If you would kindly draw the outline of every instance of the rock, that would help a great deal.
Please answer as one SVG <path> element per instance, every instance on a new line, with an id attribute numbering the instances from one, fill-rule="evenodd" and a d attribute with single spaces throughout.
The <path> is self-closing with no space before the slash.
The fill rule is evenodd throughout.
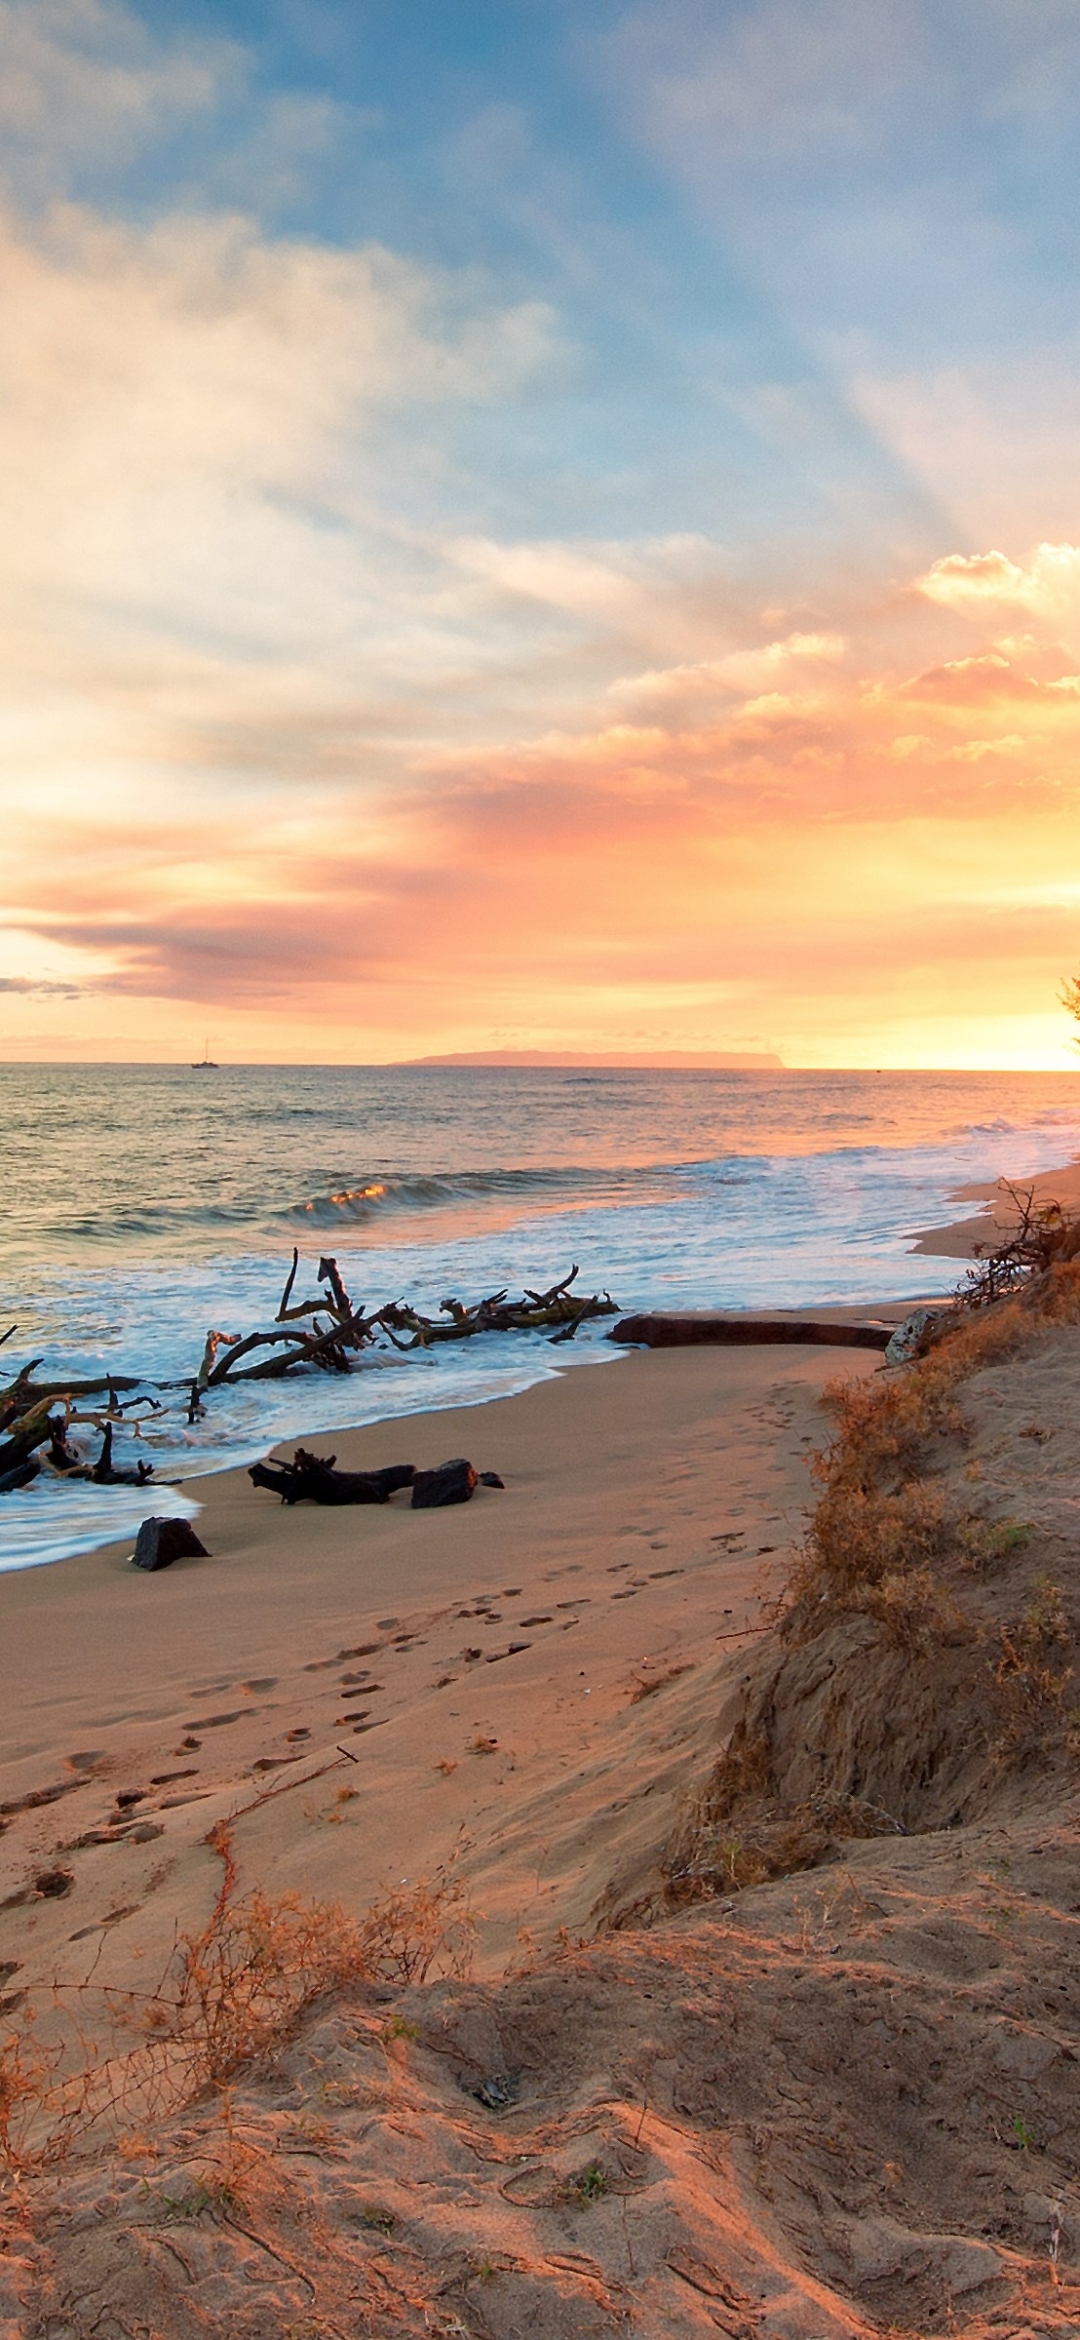
<path id="1" fill-rule="evenodd" d="M 470 1500 L 477 1484 L 477 1475 L 471 1463 L 466 1458 L 454 1458 L 432 1470 L 416 1472 L 412 1484 L 412 1508 L 440 1508 L 462 1503 Z"/>
<path id="2" fill-rule="evenodd" d="M 923 1307 L 914 1310 L 896 1327 L 885 1348 L 885 1364 L 895 1366 L 908 1362 L 921 1353 L 927 1335 L 945 1314 L 942 1308 Z"/>
<path id="3" fill-rule="evenodd" d="M 186 1519 L 169 1517 L 151 1517 L 144 1521 L 139 1530 L 132 1563 L 144 1571 L 153 1572 L 167 1567 L 180 1557 L 209 1557 L 207 1551 Z"/>
<path id="4" fill-rule="evenodd" d="M 504 1489 L 505 1483 L 497 1473 L 489 1471 L 479 1473 L 478 1483 L 483 1486 L 496 1489 Z"/>

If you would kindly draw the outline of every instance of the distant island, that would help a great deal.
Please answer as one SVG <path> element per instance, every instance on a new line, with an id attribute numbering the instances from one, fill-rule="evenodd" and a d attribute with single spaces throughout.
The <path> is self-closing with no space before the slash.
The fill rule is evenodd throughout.
<path id="1" fill-rule="evenodd" d="M 410 1066 L 437 1068 L 474 1067 L 552 1069 L 719 1070 L 759 1071 L 785 1069 L 779 1055 L 726 1052 L 655 1051 L 649 1052 L 599 1052 L 538 1049 L 479 1051 L 429 1056 L 403 1061 Z"/>

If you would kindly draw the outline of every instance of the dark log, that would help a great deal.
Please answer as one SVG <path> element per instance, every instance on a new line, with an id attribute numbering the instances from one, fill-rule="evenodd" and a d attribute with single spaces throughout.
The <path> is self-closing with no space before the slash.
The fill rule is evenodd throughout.
<path id="1" fill-rule="evenodd" d="M 106 1371 L 94 1378 L 64 1379 L 36 1382 L 29 1378 L 42 1359 L 37 1359 L 20 1374 L 16 1383 L 0 1395 L 0 1428 L 9 1427 L 14 1414 L 22 1414 L 39 1403 L 89 1397 L 113 1390 L 137 1390 L 144 1387 L 147 1377 Z M 163 1383 L 154 1385 L 168 1387 L 173 1384 Z M 17 1402 L 11 1405 L 17 1391 Z"/>
<path id="2" fill-rule="evenodd" d="M 292 1463 L 254 1464 L 248 1474 L 254 1485 L 276 1493 L 287 1505 L 306 1500 L 325 1506 L 386 1504 L 392 1494 L 414 1482 L 414 1465 L 401 1464 L 370 1472 L 337 1471 L 336 1456 L 318 1457 L 298 1447 Z"/>
<path id="3" fill-rule="evenodd" d="M 334 1310 L 341 1322 L 353 1319 L 360 1312 L 355 1309 L 345 1288 L 334 1256 L 322 1256 L 319 1262 L 317 1273 L 319 1282 L 329 1284 L 331 1290 Z"/>
<path id="4" fill-rule="evenodd" d="M 412 1480 L 412 1508 L 440 1508 L 459 1504 L 471 1499 L 477 1483 L 477 1475 L 471 1463 L 465 1458 L 455 1458 L 432 1470 L 417 1472 Z"/>
<path id="5" fill-rule="evenodd" d="M 578 1264 L 574 1263 L 566 1277 L 543 1293 L 537 1293 L 525 1286 L 525 1297 L 538 1308 L 545 1308 L 552 1305 L 567 1294 L 570 1286 L 576 1279 L 579 1272 Z"/>
<path id="6" fill-rule="evenodd" d="M 43 1359 L 35 1358 L 22 1368 L 16 1378 L 0 1395 L 0 1430 L 5 1429 L 36 1400 L 31 1386 L 33 1373 Z M 47 1393 L 38 1391 L 39 1396 Z"/>
<path id="7" fill-rule="evenodd" d="M 659 1348 L 705 1345 L 728 1346 L 776 1344 L 850 1347 L 885 1351 L 894 1327 L 870 1322 L 833 1322 L 814 1318 L 724 1315 L 701 1312 L 675 1315 L 645 1314 L 621 1319 L 606 1337 L 614 1343 Z"/>
<path id="8" fill-rule="evenodd" d="M 15 1491 L 29 1484 L 39 1476 L 41 1466 L 37 1461 L 30 1459 L 0 1474 L 0 1494 Z"/>
<path id="9" fill-rule="evenodd" d="M 145 1461 L 139 1461 L 133 1469 L 118 1469 L 113 1466 L 112 1459 L 113 1423 L 106 1420 L 103 1431 L 102 1446 L 97 1460 L 88 1473 L 90 1480 L 99 1485 L 122 1485 L 140 1487 L 146 1485 L 153 1476 L 153 1467 Z"/>
<path id="10" fill-rule="evenodd" d="M 151 1517 L 142 1523 L 138 1533 L 132 1564 L 148 1572 L 156 1572 L 169 1566 L 177 1559 L 183 1557 L 210 1557 L 187 1519 L 171 1517 Z"/>
<path id="11" fill-rule="evenodd" d="M 52 1398 L 40 1397 L 9 1424 L 8 1434 L 0 1443 L 0 1475 L 20 1467 L 38 1447 L 63 1438 L 66 1425 L 61 1417 L 51 1415 Z"/>

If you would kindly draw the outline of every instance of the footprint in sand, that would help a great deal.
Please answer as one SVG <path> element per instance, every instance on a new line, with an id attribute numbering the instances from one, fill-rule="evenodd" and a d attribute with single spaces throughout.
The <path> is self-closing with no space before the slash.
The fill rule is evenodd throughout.
<path id="1" fill-rule="evenodd" d="M 196 1719 L 186 1727 L 192 1732 L 209 1728 L 224 1727 L 234 1724 L 240 1720 L 259 1711 L 256 1709 L 239 1709 L 224 1713 Z"/>
<path id="2" fill-rule="evenodd" d="M 91 1771 L 105 1756 L 105 1750 L 88 1750 L 71 1753 L 66 1758 L 66 1764 L 70 1770 L 80 1773 Z"/>
<path id="3" fill-rule="evenodd" d="M 161 1787 L 173 1784 L 178 1781 L 198 1776 L 198 1767 L 190 1767 L 178 1771 L 152 1776 L 151 1785 L 155 1787 Z"/>
<path id="4" fill-rule="evenodd" d="M 544 1613 L 525 1617 L 520 1621 L 523 1628 L 535 1627 L 553 1621 L 552 1613 Z M 576 1604 L 559 1604 L 560 1608 L 564 1606 L 572 1606 Z"/>
<path id="5" fill-rule="evenodd" d="M 650 1581 L 656 1581 L 681 1575 L 686 1572 L 681 1566 L 664 1569 L 650 1572 Z"/>
<path id="6" fill-rule="evenodd" d="M 241 1682 L 239 1686 L 243 1692 L 251 1694 L 268 1692 L 277 1685 L 278 1677 L 265 1677 Z"/>
<path id="7" fill-rule="evenodd" d="M 336 1660 L 327 1662 L 342 1662 L 356 1657 L 379 1653 L 383 1645 L 377 1641 L 369 1641 L 360 1645 L 339 1650 Z"/>
<path id="8" fill-rule="evenodd" d="M 288 1730 L 285 1735 L 287 1742 L 305 1740 L 311 1736 L 310 1729 L 304 1725 Z"/>

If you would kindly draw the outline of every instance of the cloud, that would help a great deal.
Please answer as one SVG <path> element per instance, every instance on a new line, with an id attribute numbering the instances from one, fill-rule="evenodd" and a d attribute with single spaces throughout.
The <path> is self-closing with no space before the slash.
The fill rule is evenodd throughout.
<path id="1" fill-rule="evenodd" d="M 22 977 L 0 977 L 0 993 L 25 997 L 74 999 L 83 995 L 87 987 L 82 985 Z"/>
<path id="2" fill-rule="evenodd" d="M 684 720 L 696 709 L 722 698 L 735 699 L 760 692 L 790 677 L 797 685 L 807 667 L 834 666 L 843 660 L 849 645 L 842 634 L 826 632 L 795 632 L 782 639 L 729 653 L 724 657 L 623 678 L 609 687 L 612 696 L 641 711 L 680 710 Z"/>
<path id="3" fill-rule="evenodd" d="M 969 555 L 951 554 L 937 561 L 916 583 L 916 590 L 933 603 L 977 619 L 999 617 L 1010 610 L 1020 610 L 1080 644 L 1080 547 L 1067 543 L 1041 543 L 1026 562 L 1018 563 L 998 551 Z"/>
<path id="4" fill-rule="evenodd" d="M 242 49 L 223 38 L 200 38 L 187 27 L 178 39 L 157 40 L 134 11 L 111 0 L 0 0 L 0 133 L 5 139 L 6 170 L 25 196 L 50 197 L 77 172 L 93 165 L 115 171 L 157 140 L 208 115 L 244 80 Z"/>

